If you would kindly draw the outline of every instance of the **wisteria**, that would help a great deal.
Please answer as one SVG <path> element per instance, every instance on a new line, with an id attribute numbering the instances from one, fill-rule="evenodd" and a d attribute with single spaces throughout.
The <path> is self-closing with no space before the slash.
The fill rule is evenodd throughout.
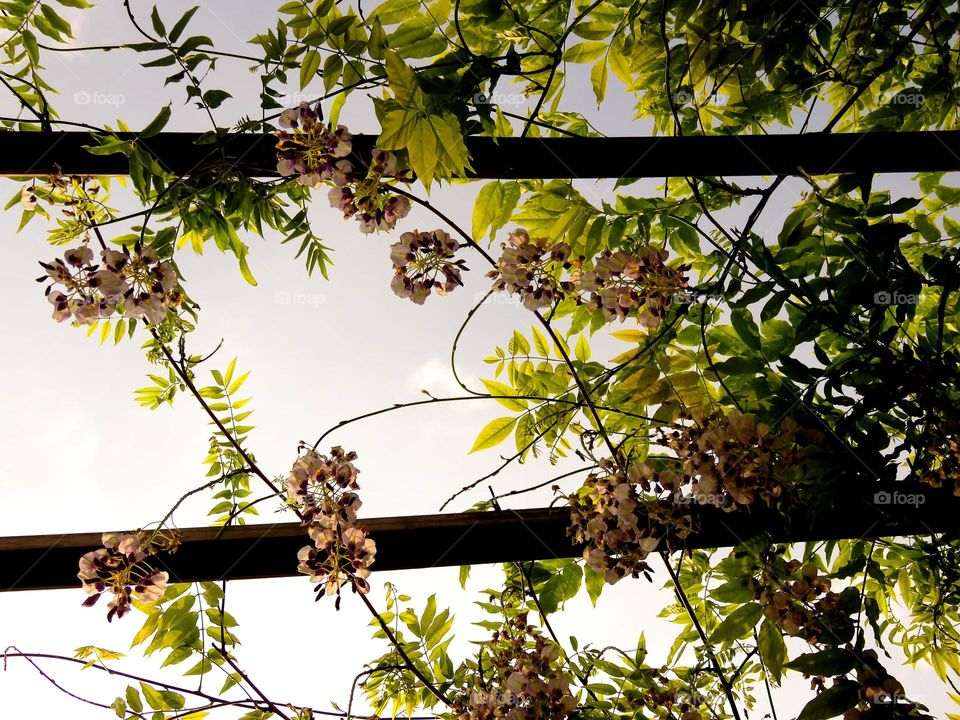
<path id="1" fill-rule="evenodd" d="M 631 314 L 635 314 L 638 322 L 645 327 L 653 329 L 659 326 L 672 299 L 688 287 L 688 280 L 684 273 L 690 269 L 689 265 L 670 266 L 666 264 L 667 250 L 646 245 L 633 252 L 620 250 L 603 252 L 595 261 L 593 270 L 584 272 L 578 277 L 577 286 L 580 291 L 590 294 L 588 300 L 593 307 L 601 312 L 608 321 L 616 320 L 623 321 Z"/>
<path id="2" fill-rule="evenodd" d="M 396 270 L 391 286 L 395 294 L 403 298 L 408 298 L 421 305 L 434 289 L 442 296 L 462 285 L 461 271 L 467 270 L 464 260 L 452 260 L 460 245 L 444 231 L 439 229 L 431 232 L 412 231 L 402 234 L 400 241 L 391 245 L 391 259 Z M 444 277 L 443 281 L 436 279 L 440 274 Z"/>
<path id="3" fill-rule="evenodd" d="M 525 229 L 519 228 L 510 233 L 506 242 L 502 244 L 502 252 L 495 269 L 489 275 L 496 280 L 493 287 L 520 296 L 524 306 L 531 311 L 549 307 L 574 292 L 575 284 L 571 280 L 559 281 L 556 276 L 560 271 L 571 267 L 570 259 L 571 249 L 566 243 L 552 243 L 544 238 L 531 238 Z"/>
<path id="4" fill-rule="evenodd" d="M 104 533 L 102 540 L 104 547 L 87 553 L 80 558 L 78 576 L 88 597 L 83 605 L 88 607 L 96 604 L 102 594 L 108 590 L 114 594 L 108 606 L 107 620 L 112 622 L 113 616 L 122 617 L 130 610 L 132 598 L 148 605 L 157 602 L 164 594 L 169 576 L 167 572 L 153 569 L 146 560 L 159 551 L 174 552 L 179 544 L 179 532 L 139 531 L 131 533 Z"/>
<path id="5" fill-rule="evenodd" d="M 357 512 L 362 503 L 355 491 L 359 488 L 356 478 L 359 472 L 353 464 L 357 456 L 355 452 L 345 452 L 339 447 L 333 447 L 328 457 L 311 450 L 306 452 L 297 459 L 286 482 L 289 502 L 301 512 L 302 522 L 314 544 L 302 547 L 298 554 L 299 571 L 310 576 L 313 583 L 317 583 L 317 600 L 324 594 L 337 596 L 336 604 L 339 609 L 340 589 L 348 583 L 355 592 L 365 593 L 369 591 L 368 576 L 376 554 L 376 543 L 367 536 L 367 530 L 357 523 Z"/>
<path id="6" fill-rule="evenodd" d="M 500 630 L 495 632 L 489 648 L 490 657 L 482 660 L 481 666 L 490 677 L 477 677 L 475 687 L 469 689 L 452 706 L 455 716 L 461 720 L 490 720 L 501 718 L 508 720 L 561 720 L 571 715 L 577 707 L 577 702 L 571 691 L 569 679 L 560 666 L 560 649 L 555 643 L 543 637 L 537 629 L 528 623 L 527 614 L 523 612 L 505 620 Z"/>
<path id="7" fill-rule="evenodd" d="M 327 193 L 331 206 L 343 212 L 345 218 L 357 218 L 362 233 L 390 230 L 410 212 L 409 198 L 391 192 L 389 181 L 409 181 L 410 177 L 398 171 L 397 156 L 391 152 L 377 148 L 373 149 L 365 168 L 358 168 L 347 158 L 352 152 L 352 136 L 343 124 L 334 129 L 321 120 L 317 112 L 306 103 L 301 103 L 299 107 L 286 110 L 282 113 L 279 122 L 282 129 L 277 131 L 278 171 L 284 177 L 297 175 L 300 184 L 315 188 L 327 184 L 333 186 Z"/>
<path id="8" fill-rule="evenodd" d="M 46 273 L 37 282 L 49 282 L 45 292 L 47 299 L 53 306 L 53 318 L 59 322 L 71 319 L 78 324 L 89 325 L 120 312 L 124 317 L 145 320 L 151 324 L 158 324 L 182 302 L 176 270 L 171 260 L 161 261 L 153 248 L 136 243 L 132 251 L 127 245 L 118 250 L 108 249 L 101 250 L 101 263 L 95 265 L 93 250 L 85 244 L 65 251 L 63 259 L 57 258 L 49 263 L 40 262 Z"/>

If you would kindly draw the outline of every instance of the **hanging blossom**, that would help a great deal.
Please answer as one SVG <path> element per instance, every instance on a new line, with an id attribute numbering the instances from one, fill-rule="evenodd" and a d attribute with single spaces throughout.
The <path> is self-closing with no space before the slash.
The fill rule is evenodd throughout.
<path id="1" fill-rule="evenodd" d="M 616 319 L 622 322 L 628 316 L 635 313 L 639 323 L 645 327 L 653 329 L 658 327 L 674 297 L 684 292 L 688 286 L 688 280 L 684 273 L 690 269 L 689 264 L 672 267 L 665 263 L 669 253 L 664 249 L 646 245 L 632 253 L 620 250 L 615 252 L 605 251 L 595 260 L 593 271 L 584 272 L 577 277 L 576 283 L 579 290 L 590 293 L 589 302 L 595 309 L 601 311 L 608 322 Z"/>
<path id="2" fill-rule="evenodd" d="M 507 242 L 501 244 L 502 250 L 496 269 L 490 272 L 489 277 L 495 278 L 494 289 L 520 295 L 524 307 L 533 311 L 552 306 L 555 301 L 561 300 L 575 291 L 575 284 L 571 281 L 560 281 L 557 276 L 562 269 L 569 269 L 572 265 L 569 261 L 572 249 L 565 243 L 551 243 L 544 238 L 531 238 L 525 229 L 519 228 L 509 233 Z"/>
<path id="3" fill-rule="evenodd" d="M 646 461 L 632 470 L 635 480 L 644 491 L 666 495 L 678 504 L 690 503 L 715 506 L 731 512 L 737 506 L 750 506 L 758 504 L 773 508 L 785 494 L 794 488 L 805 458 L 805 448 L 822 441 L 822 434 L 799 426 L 790 417 L 784 420 L 776 432 L 750 415 L 733 410 L 726 413 L 719 411 L 696 419 L 685 417 L 690 423 L 659 431 L 656 443 L 673 450 L 676 460 L 657 463 Z"/>
<path id="4" fill-rule="evenodd" d="M 764 617 L 776 624 L 789 636 L 802 638 L 811 645 L 841 645 L 853 639 L 854 629 L 852 617 L 860 609 L 860 597 L 856 588 L 849 587 L 838 593 L 831 590 L 831 580 L 820 574 L 817 567 L 810 563 L 804 564 L 796 560 L 786 560 L 777 552 L 763 552 L 758 555 L 761 571 L 752 583 L 755 598 L 760 604 Z"/>
<path id="5" fill-rule="evenodd" d="M 508 720 L 564 720 L 576 710 L 577 702 L 571 692 L 569 680 L 559 666 L 560 651 L 558 646 L 541 635 L 538 630 L 527 622 L 527 613 L 523 612 L 504 621 L 502 628 L 494 633 L 489 649 L 492 657 L 482 663 L 483 670 L 491 673 L 489 680 L 478 676 L 475 686 L 456 699 L 452 708 L 458 720 L 490 720 L 500 718 Z"/>
<path id="6" fill-rule="evenodd" d="M 365 174 L 354 173 L 352 165 L 344 175 L 333 177 L 335 187 L 330 190 L 328 196 L 331 206 L 343 211 L 345 219 L 354 217 L 360 222 L 360 232 L 367 233 L 391 230 L 399 220 L 408 214 L 411 206 L 408 197 L 391 193 L 389 184 L 384 179 L 410 181 L 409 177 L 397 173 L 397 156 L 389 151 L 373 148 L 371 161 Z"/>
<path id="7" fill-rule="evenodd" d="M 46 272 L 37 282 L 49 282 L 45 292 L 47 299 L 53 306 L 53 318 L 59 322 L 71 319 L 77 324 L 89 325 L 120 312 L 125 317 L 145 320 L 151 324 L 161 323 L 168 311 L 178 306 L 183 300 L 178 288 L 176 271 L 171 260 L 160 261 L 154 248 L 136 243 L 132 252 L 126 245 L 120 250 L 104 249 L 101 253 L 101 264 L 93 264 L 94 254 L 90 247 L 83 245 L 66 251 L 63 259 L 57 258 L 49 263 L 39 262 Z"/>
<path id="8" fill-rule="evenodd" d="M 108 605 L 107 621 L 112 621 L 113 617 L 123 617 L 130 609 L 133 597 L 141 603 L 152 604 L 158 601 L 165 592 L 169 573 L 153 569 L 146 560 L 159 551 L 175 552 L 180 542 L 179 531 L 165 532 L 140 530 L 133 533 L 103 533 L 102 540 L 104 547 L 87 553 L 80 558 L 78 576 L 88 597 L 82 605 L 86 607 L 93 606 L 107 589 L 113 593 L 113 598 Z"/>
<path id="9" fill-rule="evenodd" d="M 278 171 L 284 177 L 299 175 L 300 184 L 316 188 L 324 181 L 330 181 L 339 173 L 352 172 L 352 165 L 345 159 L 352 152 L 352 137 L 345 126 L 340 125 L 334 130 L 321 121 L 317 113 L 304 102 L 297 107 L 285 110 L 280 115 L 279 124 L 282 129 L 277 131 Z"/>
<path id="10" fill-rule="evenodd" d="M 857 632 L 855 618 L 861 611 L 861 597 L 857 588 L 850 586 L 837 593 L 831 590 L 831 580 L 820 573 L 815 564 L 783 559 L 784 547 L 770 551 L 763 551 L 758 554 L 760 573 L 751 579 L 755 599 L 761 604 L 764 617 L 776 624 L 789 636 L 802 638 L 814 648 L 842 648 L 856 657 L 856 694 L 843 715 L 844 720 L 877 720 L 896 717 L 932 720 L 931 716 L 920 711 L 924 707 L 906 697 L 903 685 L 883 668 L 875 651 L 859 649 L 850 645 Z M 826 689 L 823 677 L 814 677 L 811 682 L 818 692 Z M 838 676 L 835 682 L 852 683 L 846 676 Z"/>
<path id="11" fill-rule="evenodd" d="M 297 459 L 286 482 L 288 497 L 291 503 L 301 511 L 303 524 L 314 542 L 313 546 L 305 546 L 298 552 L 299 572 L 310 575 L 312 583 L 317 583 L 317 600 L 324 594 L 337 596 L 336 606 L 339 610 L 341 588 L 348 583 L 354 592 L 365 593 L 369 591 L 368 576 L 376 554 L 376 545 L 357 520 L 357 512 L 362 503 L 355 491 L 359 488 L 356 478 L 359 472 L 353 464 L 357 456 L 354 452 L 345 452 L 339 447 L 333 447 L 327 457 L 310 450 Z"/>
<path id="12" fill-rule="evenodd" d="M 947 488 L 956 496 L 960 496 L 960 438 L 957 421 L 948 420 L 944 422 L 926 425 L 918 432 L 912 433 L 909 439 L 915 451 L 913 466 L 915 475 L 920 481 L 934 488 Z"/>
<path id="13" fill-rule="evenodd" d="M 607 583 L 614 584 L 627 575 L 638 578 L 641 573 L 649 579 L 651 569 L 646 559 L 660 544 L 665 532 L 655 523 L 651 523 L 642 511 L 648 504 L 639 496 L 634 485 L 607 459 L 600 462 L 603 473 L 590 473 L 579 492 L 569 498 L 572 510 L 572 521 L 568 531 L 575 543 L 585 543 L 583 557 L 590 568 L 603 574 Z"/>
<path id="14" fill-rule="evenodd" d="M 286 110 L 281 114 L 279 122 L 282 129 L 277 131 L 278 171 L 284 177 L 299 176 L 298 180 L 302 185 L 318 188 L 325 184 L 333 185 L 328 195 L 331 206 L 340 209 L 348 219 L 354 217 L 359 221 L 361 232 L 368 233 L 392 229 L 410 210 L 410 199 L 390 192 L 389 180 L 410 181 L 409 176 L 398 172 L 396 155 L 388 151 L 374 148 L 366 168 L 357 169 L 347 157 L 352 153 L 352 136 L 342 124 L 334 129 L 322 121 L 317 112 L 306 103 L 301 103 L 299 107 Z"/>
<path id="15" fill-rule="evenodd" d="M 584 560 L 611 585 L 627 575 L 651 577 L 646 560 L 651 551 L 664 547 L 669 550 L 682 546 L 682 541 L 699 527 L 699 515 L 689 511 L 691 505 L 710 505 L 727 510 L 758 505 L 773 507 L 794 490 L 804 459 L 804 448 L 821 440 L 822 434 L 798 427 L 790 418 L 785 420 L 776 434 L 754 418 L 734 410 L 727 413 L 717 412 L 671 430 L 660 430 L 655 442 L 673 451 L 675 457 L 633 463 L 624 474 L 610 459 L 600 460 L 601 472 L 589 475 L 581 489 L 568 499 L 573 511 L 569 533 L 575 542 L 585 544 Z"/>
<path id="16" fill-rule="evenodd" d="M 402 234 L 399 242 L 392 244 L 390 256 L 395 269 L 395 274 L 391 284 L 392 291 L 401 298 L 408 298 L 417 304 L 422 304 L 434 288 L 439 294 L 444 295 L 462 285 L 461 271 L 467 271 L 464 260 L 452 260 L 460 245 L 441 229 L 430 232 L 413 231 Z M 438 275 L 443 275 L 444 281 L 437 280 Z"/>

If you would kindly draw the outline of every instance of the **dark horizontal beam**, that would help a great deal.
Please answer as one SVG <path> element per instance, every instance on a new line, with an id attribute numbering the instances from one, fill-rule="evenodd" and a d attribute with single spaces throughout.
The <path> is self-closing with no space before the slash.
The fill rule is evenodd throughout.
<path id="1" fill-rule="evenodd" d="M 374 570 L 401 570 L 577 556 L 583 549 L 572 545 L 566 534 L 570 511 L 564 508 L 379 518 L 363 520 L 378 548 Z M 809 517 L 806 508 L 799 507 L 786 519 L 769 512 L 724 512 L 708 506 L 689 506 L 700 518 L 701 529 L 685 541 L 688 549 L 728 547 L 765 532 L 778 542 L 922 535 L 960 530 L 960 498 L 923 486 L 898 483 L 891 503 L 876 502 L 871 494 L 868 499 L 850 499 Z M 160 556 L 160 565 L 170 573 L 171 581 L 266 578 L 296 576 L 296 551 L 309 542 L 302 527 L 293 522 L 220 528 L 190 528 L 183 531 L 183 542 L 176 554 Z M 101 533 L 78 534 L 13 537 L 0 537 L 0 591 L 80 587 L 76 577 L 80 555 L 101 546 Z"/>
<path id="2" fill-rule="evenodd" d="M 475 166 L 469 177 L 499 179 L 530 178 L 610 178 L 797 175 L 801 172 L 814 175 L 862 172 L 880 173 L 960 170 L 960 130 L 890 133 L 665 137 L 507 138 L 470 137 L 466 140 Z M 92 143 L 91 136 L 81 132 L 8 132 L 0 132 L 0 176 L 47 176 L 57 167 L 65 174 L 92 175 L 123 175 L 129 173 L 125 155 L 92 155 L 82 147 Z M 222 158 L 235 163 L 242 173 L 263 177 L 276 176 L 275 136 L 266 134 L 226 134 L 219 145 L 195 144 L 201 134 L 171 132 L 140 140 L 170 170 L 183 176 Z M 367 156 L 376 138 L 370 135 L 356 135 L 353 144 L 359 160 Z"/>

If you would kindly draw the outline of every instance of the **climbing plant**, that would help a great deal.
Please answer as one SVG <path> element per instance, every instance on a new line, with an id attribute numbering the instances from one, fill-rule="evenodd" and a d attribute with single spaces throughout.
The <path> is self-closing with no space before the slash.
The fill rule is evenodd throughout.
<path id="1" fill-rule="evenodd" d="M 62 174 L 24 180 L 8 204 L 25 232 L 48 227 L 40 280 L 54 320 L 113 344 L 137 339 L 153 367 L 136 400 L 151 410 L 185 395 L 207 412 L 212 428 L 202 492 L 212 495 L 215 524 L 238 525 L 272 503 L 304 524 L 304 548 L 286 561 L 313 580 L 324 613 L 351 601 L 367 606 L 384 651 L 358 677 L 359 689 L 378 715 L 430 713 L 448 718 L 746 718 L 790 672 L 811 680 L 799 720 L 931 717 L 896 678 L 884 648 L 897 645 L 910 663 L 926 663 L 952 688 L 960 671 L 956 534 L 782 544 L 762 534 L 729 551 L 691 550 L 701 507 L 817 518 L 842 497 L 897 512 L 883 488 L 900 479 L 922 490 L 913 503 L 960 495 L 959 332 L 960 188 L 944 173 L 920 173 L 906 192 L 893 192 L 871 173 L 799 178 L 805 189 L 777 230 L 763 230 L 782 176 L 745 183 L 717 177 L 666 178 L 654 185 L 622 177 L 593 202 L 576 180 L 494 180 L 477 186 L 471 224 L 465 228 L 426 197 L 432 188 L 469 176 L 473 166 L 465 137 L 599 137 L 595 116 L 608 117 L 628 97 L 638 134 L 695 135 L 956 129 L 959 116 L 960 8 L 940 1 L 770 3 L 598 0 L 589 3 L 389 0 L 370 9 L 359 3 L 295 0 L 279 7 L 276 23 L 251 39 L 247 55 L 219 51 L 211 38 L 193 32 L 194 8 L 177 18 L 124 1 L 132 41 L 88 50 L 132 52 L 143 67 L 161 67 L 209 121 L 190 173 L 170 172 L 142 141 L 163 131 L 176 109 L 164 106 L 143 130 L 78 124 L 58 115 L 54 89 L 43 80 L 44 57 L 73 49 L 61 6 L 84 9 L 87 0 L 0 1 L 4 59 L 0 80 L 21 107 L 6 129 L 89 131 L 89 153 L 127 157 L 130 183 Z M 490 283 L 484 298 L 512 297 L 529 312 L 530 325 L 504 328 L 501 346 L 491 348 L 484 393 L 461 382 L 464 400 L 483 396 L 503 409 L 477 432 L 474 453 L 512 443 L 507 463 L 577 456 L 583 467 L 556 480 L 556 497 L 572 511 L 569 534 L 583 558 L 503 564 L 503 586 L 479 594 L 489 618 L 471 655 L 450 651 L 455 619 L 433 596 L 421 611 L 391 585 L 379 607 L 369 593 L 377 548 L 361 520 L 357 454 L 319 440 L 299 447 L 286 476 L 261 467 L 249 443 L 249 410 L 235 362 L 214 370 L 215 356 L 190 340 L 202 316 L 179 270 L 178 257 L 215 247 L 235 257 L 242 279 L 255 284 L 249 235 L 295 243 L 308 272 L 334 273 L 336 242 L 316 235 L 307 212 L 313 201 L 330 204 L 379 244 L 394 269 L 383 278 L 400 300 L 439 304 L 474 272 Z M 132 624 L 133 644 L 194 676 L 221 670 L 228 680 L 218 694 L 131 675 L 127 693 L 104 707 L 121 718 L 199 718 L 211 713 L 254 719 L 356 714 L 278 702 L 239 668 L 236 621 L 225 609 L 226 583 L 173 584 L 154 559 L 178 548 L 176 504 L 160 524 L 108 535 L 78 561 L 87 606 L 108 595 L 106 618 Z M 555 635 L 549 617 L 581 591 L 596 602 L 606 583 L 665 583 L 676 598 L 663 612 L 678 628 L 665 667 L 647 665 L 645 643 L 601 649 Z M 261 86 L 245 117 L 225 119 L 216 66 L 228 62 L 253 64 Z M 277 165 L 254 173 L 229 159 L 226 132 L 275 133 Z M 339 115 L 348 102 L 368 107 L 379 128 L 373 151 L 359 151 Z M 110 651 L 88 646 L 67 660 L 117 674 L 123 663 Z M 592 339 L 611 332 L 623 351 L 607 363 L 593 357 Z M 406 228 L 404 218 L 415 205 L 433 215 L 435 228 Z M 140 209 L 123 215 L 111 207 L 117 192 Z M 293 108 L 280 103 L 292 87 L 308 98 Z M 35 655 L 10 648 L 6 658 L 40 663 Z M 473 311 L 450 335 L 469 333 Z M 499 504 L 478 494 L 475 511 Z M 469 497 L 482 478 L 449 498 Z M 232 686 L 245 688 L 247 700 L 227 695 Z"/>

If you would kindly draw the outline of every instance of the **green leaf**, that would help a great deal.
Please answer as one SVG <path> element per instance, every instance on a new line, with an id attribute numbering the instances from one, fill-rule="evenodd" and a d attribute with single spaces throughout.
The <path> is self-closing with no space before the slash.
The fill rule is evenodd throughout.
<path id="1" fill-rule="evenodd" d="M 586 587 L 591 601 L 594 607 L 602 591 L 605 584 L 604 573 L 595 570 L 586 565 L 583 569 Z"/>
<path id="2" fill-rule="evenodd" d="M 177 648 L 170 652 L 167 657 L 161 665 L 161 667 L 165 667 L 169 665 L 174 665 L 184 661 L 193 654 L 193 649 L 185 645 Z"/>
<path id="3" fill-rule="evenodd" d="M 844 674 L 853 669 L 856 663 L 856 656 L 849 651 L 838 648 L 831 648 L 822 651 L 811 653 L 806 653 L 785 664 L 784 668 L 810 675 L 835 676 Z"/>
<path id="4" fill-rule="evenodd" d="M 428 189 L 434 177 L 439 160 L 437 138 L 432 125 L 428 119 L 423 119 L 418 117 L 412 126 L 410 140 L 407 146 L 410 162 L 416 176 Z"/>
<path id="5" fill-rule="evenodd" d="M 598 40 L 589 40 L 572 46 L 565 51 L 563 57 L 565 61 L 577 63 L 583 63 L 590 62 L 602 56 L 606 51 L 608 47 L 608 43 Z"/>
<path id="6" fill-rule="evenodd" d="M 581 334 L 579 337 L 575 346 L 575 352 L 576 358 L 582 362 L 588 362 L 591 356 L 591 351 L 585 336 Z"/>
<path id="7" fill-rule="evenodd" d="M 605 57 L 596 62 L 591 71 L 591 82 L 597 103 L 599 107 L 605 96 L 609 74 L 608 69 L 607 58 Z"/>
<path id="8" fill-rule="evenodd" d="M 510 435 L 516 422 L 516 417 L 502 417 L 492 421 L 485 426 L 478 436 L 473 446 L 469 452 L 471 453 L 482 450 L 492 448 L 507 439 Z"/>
<path id="9" fill-rule="evenodd" d="M 825 720 L 841 715 L 857 704 L 859 693 L 859 684 L 852 681 L 842 680 L 832 687 L 822 692 L 804 706 L 796 720 Z"/>
<path id="10" fill-rule="evenodd" d="M 153 6 L 151 13 L 151 21 L 154 31 L 159 35 L 165 37 L 166 35 L 166 31 L 158 12 L 157 6 Z"/>
<path id="11" fill-rule="evenodd" d="M 746 636 L 757 623 L 762 615 L 762 609 L 758 603 L 752 602 L 737 608 L 724 619 L 714 630 L 710 637 L 710 643 L 728 642 Z"/>
<path id="12" fill-rule="evenodd" d="M 387 79 L 397 101 L 402 107 L 422 107 L 422 94 L 419 89 L 418 79 L 413 71 L 396 52 L 386 51 L 386 65 Z"/>
<path id="13" fill-rule="evenodd" d="M 318 50 L 311 48 L 305 53 L 300 65 L 299 79 L 301 91 L 307 86 L 315 76 L 320 67 L 322 58 Z"/>
<path id="14" fill-rule="evenodd" d="M 497 397 L 496 401 L 508 409 L 516 411 L 522 411 L 527 409 L 528 405 L 528 400 L 509 397 L 517 394 L 513 388 L 503 383 L 491 380 L 481 379 L 481 381 L 486 387 L 490 394 L 496 396 L 509 396 L 507 397 Z"/>
<path id="15" fill-rule="evenodd" d="M 159 133 L 167 124 L 171 116 L 171 108 L 167 104 L 157 115 L 138 135 L 142 138 L 146 138 L 151 137 Z"/>
<path id="16" fill-rule="evenodd" d="M 188 23 L 199 8 L 199 6 L 194 6 L 185 12 L 172 28 L 169 35 L 169 40 L 172 42 L 176 42 L 179 38 Z"/>
<path id="17" fill-rule="evenodd" d="M 219 107 L 224 101 L 232 96 L 231 94 L 223 90 L 217 89 L 211 89 L 203 93 L 202 98 L 205 105 L 212 109 Z"/>
<path id="18" fill-rule="evenodd" d="M 141 689 L 144 698 L 149 706 L 155 710 L 162 710 L 167 709 L 165 701 L 161 693 L 149 685 L 143 682 L 140 682 Z"/>
<path id="19" fill-rule="evenodd" d="M 500 181 L 495 180 L 484 185 L 478 194 L 473 206 L 472 225 L 472 238 L 478 241 L 484 236 L 499 213 L 504 200 L 503 185 Z"/>
<path id="20" fill-rule="evenodd" d="M 731 322 L 738 336 L 744 343 L 749 348 L 758 352 L 761 350 L 761 337 L 757 326 L 749 309 L 745 308 L 737 308 L 731 311 Z"/>
<path id="21" fill-rule="evenodd" d="M 144 709 L 138 691 L 131 686 L 127 686 L 125 695 L 127 704 L 131 710 L 139 713 Z"/>
<path id="22" fill-rule="evenodd" d="M 787 652 L 779 625 L 766 618 L 761 625 L 758 636 L 758 645 L 760 656 L 764 663 L 767 670 L 778 685 L 782 676 L 782 671 Z"/>
<path id="23" fill-rule="evenodd" d="M 238 256 L 239 266 L 241 274 L 246 281 L 252 286 L 256 286 L 257 282 L 252 273 L 246 261 L 247 248 L 244 246 L 243 251 Z"/>

